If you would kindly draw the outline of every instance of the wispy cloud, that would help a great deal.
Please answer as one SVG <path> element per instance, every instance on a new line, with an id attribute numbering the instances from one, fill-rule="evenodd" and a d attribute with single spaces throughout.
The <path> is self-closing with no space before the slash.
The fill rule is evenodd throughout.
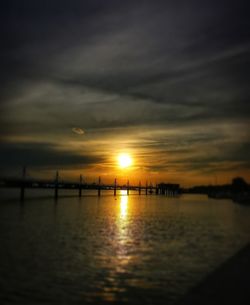
<path id="1" fill-rule="evenodd" d="M 130 149 L 137 158 L 139 168 L 146 168 L 150 171 L 181 171 L 186 168 L 194 172 L 203 167 L 215 170 L 215 163 L 225 169 L 224 163 L 235 172 L 238 164 L 240 172 L 243 164 L 248 162 L 250 134 L 249 105 L 250 60 L 249 21 L 243 1 L 235 3 L 208 1 L 146 1 L 93 1 L 27 2 L 13 1 L 3 5 L 1 12 L 2 33 L 0 78 L 2 86 L 0 111 L 3 151 L 8 152 L 7 145 L 12 142 L 12 164 L 22 163 L 25 148 L 34 164 L 54 166 L 60 158 L 68 164 L 77 164 L 81 155 L 87 156 L 85 164 L 102 161 L 104 166 L 110 167 L 113 154 L 123 149 Z M 39 156 L 51 155 L 51 159 L 41 158 L 39 162 L 32 158 L 33 154 Z"/>

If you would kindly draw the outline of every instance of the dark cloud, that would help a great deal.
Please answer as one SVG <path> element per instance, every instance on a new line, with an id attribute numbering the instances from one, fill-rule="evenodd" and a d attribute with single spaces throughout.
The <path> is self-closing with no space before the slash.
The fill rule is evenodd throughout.
<path id="1" fill-rule="evenodd" d="M 1 89 L 0 94 L 0 126 L 3 138 L 14 137 L 18 143 L 39 137 L 42 142 L 54 143 L 52 147 L 41 148 L 40 152 L 51 155 L 50 164 L 59 162 L 60 157 L 67 162 L 78 162 L 79 155 L 55 150 L 64 138 L 71 146 L 73 126 L 80 126 L 87 133 L 83 140 L 77 139 L 83 149 L 83 154 L 87 152 L 93 141 L 104 141 L 104 134 L 109 133 L 110 138 L 105 138 L 106 144 L 119 134 L 126 134 L 131 137 L 136 130 L 155 131 L 161 129 L 166 136 L 157 136 L 154 143 L 150 137 L 140 136 L 140 148 L 148 150 L 148 154 L 192 153 L 196 150 L 202 154 L 202 143 L 206 146 L 212 159 L 220 141 L 225 145 L 225 138 L 235 143 L 235 154 L 232 160 L 244 161 L 247 150 L 237 151 L 249 140 L 250 114 L 249 102 L 250 64 L 250 42 L 249 33 L 250 23 L 247 1 L 206 1 L 162 0 L 122 1 L 116 0 L 56 1 L 25 1 L 10 0 L 1 3 L 0 18 L 1 27 L 0 72 Z M 25 161 L 24 147 L 17 146 L 11 162 L 16 164 Z M 224 162 L 232 152 L 232 146 L 223 146 L 226 151 L 225 155 L 219 153 L 219 159 L 212 162 Z M 38 147 L 28 148 L 31 161 L 33 153 L 40 156 Z M 178 130 L 175 139 L 167 138 L 169 130 Z M 183 138 L 178 135 L 186 129 L 192 129 L 193 136 L 184 132 Z M 201 164 L 212 164 L 203 155 Z M 86 158 L 86 163 L 92 163 L 91 159 Z M 98 149 L 95 143 L 92 149 Z M 7 148 L 3 146 L 3 151 L 7 152 Z M 195 163 L 195 159 L 187 161 Z M 42 159 L 37 157 L 43 165 Z"/>
<path id="2" fill-rule="evenodd" d="M 218 172 L 226 172 L 234 170 L 249 169 L 250 165 L 250 142 L 246 142 L 239 145 L 235 143 L 228 143 L 224 144 L 218 143 L 216 145 L 218 149 L 216 154 L 210 151 L 209 154 L 205 154 L 198 156 L 194 156 L 186 158 L 185 156 L 179 159 L 169 163 L 169 167 L 172 167 L 181 165 L 181 170 L 192 171 L 196 171 L 204 173 L 216 174 Z"/>
<path id="3" fill-rule="evenodd" d="M 0 160 L 0 166 L 3 168 L 7 166 L 13 168 L 24 165 L 36 167 L 55 167 L 60 166 L 64 167 L 90 165 L 91 165 L 105 161 L 103 157 L 91 155 L 83 155 L 57 148 L 52 145 L 48 143 L 24 143 L 20 144 L 6 143 L 2 143 L 0 147 L 1 151 Z"/>

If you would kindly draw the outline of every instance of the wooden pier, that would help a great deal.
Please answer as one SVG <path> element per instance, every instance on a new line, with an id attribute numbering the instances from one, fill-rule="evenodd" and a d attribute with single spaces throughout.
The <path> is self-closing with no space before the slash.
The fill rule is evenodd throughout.
<path id="1" fill-rule="evenodd" d="M 84 182 L 83 176 L 81 174 L 78 182 L 69 182 L 60 180 L 59 171 L 56 171 L 54 180 L 46 180 L 32 179 L 27 177 L 27 171 L 25 166 L 22 171 L 22 177 L 18 179 L 2 179 L 0 182 L 0 187 L 5 188 L 20 188 L 20 200 L 23 201 L 27 195 L 26 189 L 54 189 L 54 199 L 57 200 L 60 194 L 60 190 L 77 190 L 78 196 L 79 198 L 83 196 L 83 190 L 97 190 L 97 196 L 100 197 L 103 191 L 112 190 L 115 197 L 117 194 L 117 190 L 126 190 L 127 197 L 130 195 L 130 191 L 134 191 L 139 195 L 149 195 L 156 194 L 154 195 L 176 196 L 180 194 L 180 188 L 178 184 L 162 183 L 154 185 L 150 182 L 150 185 L 147 180 L 144 186 L 139 180 L 138 185 L 131 185 L 128 179 L 126 185 L 119 185 L 116 177 L 114 180 L 114 184 L 106 184 L 102 183 L 101 177 L 98 178 L 98 183 L 88 183 Z"/>

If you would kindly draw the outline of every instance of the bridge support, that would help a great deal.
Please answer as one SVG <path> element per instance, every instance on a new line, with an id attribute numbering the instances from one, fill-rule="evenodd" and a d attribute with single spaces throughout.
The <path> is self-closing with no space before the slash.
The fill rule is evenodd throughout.
<path id="1" fill-rule="evenodd" d="M 141 181 L 139 181 L 139 195 L 141 195 Z"/>
<path id="2" fill-rule="evenodd" d="M 152 189 L 152 182 L 150 182 L 150 191 L 149 192 L 151 196 L 153 192 Z"/>
<path id="3" fill-rule="evenodd" d="M 24 165 L 22 172 L 22 176 L 21 189 L 20 196 L 20 200 L 23 201 L 25 196 L 25 186 L 26 180 L 25 182 L 26 178 L 26 168 Z"/>
<path id="4" fill-rule="evenodd" d="M 82 175 L 80 175 L 79 186 L 79 197 L 83 196 L 82 195 L 82 182 L 83 178 L 82 180 Z"/>
<path id="5" fill-rule="evenodd" d="M 127 195 L 129 195 L 129 179 L 127 182 Z"/>
<path id="6" fill-rule="evenodd" d="M 116 196 L 117 184 L 117 180 L 115 177 L 114 184 L 114 196 Z"/>
<path id="7" fill-rule="evenodd" d="M 55 187 L 54 198 L 57 199 L 58 197 L 58 185 L 59 177 L 59 173 L 57 170 L 55 180 Z"/>
<path id="8" fill-rule="evenodd" d="M 161 183 L 157 185 L 158 191 L 161 195 L 166 195 L 168 197 L 174 197 L 180 194 L 180 189 L 179 184 L 163 183 Z"/>
<path id="9" fill-rule="evenodd" d="M 98 188 L 98 197 L 102 196 L 101 195 L 101 178 L 99 175 Z"/>
<path id="10" fill-rule="evenodd" d="M 156 185 L 155 194 L 158 195 L 159 193 L 159 188 L 157 184 Z"/>

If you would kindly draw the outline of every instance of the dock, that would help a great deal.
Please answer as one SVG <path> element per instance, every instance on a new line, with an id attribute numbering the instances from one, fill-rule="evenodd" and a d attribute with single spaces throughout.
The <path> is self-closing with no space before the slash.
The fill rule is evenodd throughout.
<path id="1" fill-rule="evenodd" d="M 96 190 L 97 197 L 100 197 L 102 193 L 108 190 L 113 191 L 113 195 L 116 196 L 117 194 L 117 190 L 126 190 L 126 194 L 129 196 L 131 191 L 136 191 L 138 195 L 162 195 L 170 197 L 178 196 L 181 192 L 179 184 L 161 183 L 153 185 L 151 182 L 145 181 L 145 185 L 140 181 L 135 185 L 130 184 L 130 182 L 128 179 L 126 184 L 119 184 L 117 178 L 114 179 L 114 183 L 103 183 L 101 176 L 99 176 L 97 183 L 88 183 L 84 182 L 83 175 L 80 175 L 78 181 L 66 181 L 61 179 L 59 171 L 56 171 L 55 178 L 50 180 L 44 179 L 39 179 L 28 177 L 26 167 L 23 167 L 22 174 L 21 178 L 12 178 L 0 179 L 0 187 L 5 188 L 20 188 L 20 200 L 23 201 L 27 195 L 27 189 L 54 189 L 54 198 L 57 199 L 59 198 L 61 190 L 76 190 L 76 196 L 81 197 L 84 195 L 84 190 Z"/>

